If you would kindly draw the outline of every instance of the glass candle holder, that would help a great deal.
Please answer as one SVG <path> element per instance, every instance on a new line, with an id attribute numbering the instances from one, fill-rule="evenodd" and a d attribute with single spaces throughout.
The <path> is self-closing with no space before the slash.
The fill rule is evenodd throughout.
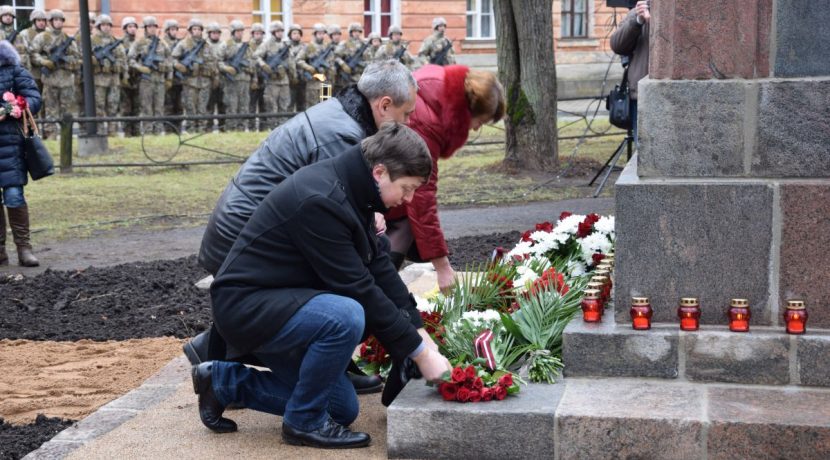
<path id="1" fill-rule="evenodd" d="M 729 330 L 735 332 L 749 332 L 749 322 L 751 317 L 749 304 L 747 299 L 732 299 L 730 305 L 728 312 L 729 320 Z"/>
<path id="2" fill-rule="evenodd" d="M 602 269 L 596 269 L 592 274 L 592 276 L 604 276 L 608 277 L 609 281 L 609 285 L 613 285 L 613 282 L 610 270 Z"/>
<path id="3" fill-rule="evenodd" d="M 613 270 L 613 266 L 604 262 L 603 262 L 599 264 L 598 264 L 595 270 L 606 270 L 610 272 L 614 271 Z"/>
<path id="4" fill-rule="evenodd" d="M 615 263 L 615 258 L 613 254 L 607 254 L 605 258 L 601 261 L 604 263 L 607 263 L 614 267 Z"/>
<path id="5" fill-rule="evenodd" d="M 606 276 L 592 276 L 590 280 L 592 282 L 597 282 L 602 284 L 601 297 L 605 304 L 610 298 L 611 289 L 610 288 L 610 278 Z"/>
<path id="6" fill-rule="evenodd" d="M 786 332 L 789 334 L 804 334 L 806 331 L 806 324 L 808 317 L 805 302 L 801 300 L 788 300 L 784 314 L 784 319 L 786 326 Z"/>
<path id="7" fill-rule="evenodd" d="M 601 322 L 603 308 L 600 296 L 600 291 L 595 289 L 588 289 L 584 291 L 584 296 L 581 305 L 583 313 L 583 320 L 586 322 Z"/>
<path id="8" fill-rule="evenodd" d="M 586 290 L 596 290 L 600 292 L 600 302 L 604 305 L 606 301 L 604 294 L 605 284 L 593 280 L 586 284 Z"/>
<path id="9" fill-rule="evenodd" d="M 632 327 L 636 330 L 647 330 L 651 328 L 651 319 L 653 311 L 648 298 L 646 297 L 633 297 L 630 310 L 630 314 L 632 321 Z"/>
<path id="10" fill-rule="evenodd" d="M 678 316 L 680 320 L 680 329 L 684 331 L 695 331 L 699 329 L 699 320 L 701 313 L 699 302 L 697 298 L 688 297 L 686 298 L 681 298 L 680 305 L 678 309 Z"/>

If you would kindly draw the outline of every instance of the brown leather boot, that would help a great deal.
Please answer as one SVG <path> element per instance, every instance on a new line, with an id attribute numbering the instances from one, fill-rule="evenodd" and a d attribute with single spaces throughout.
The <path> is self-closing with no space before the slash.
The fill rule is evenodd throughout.
<path id="1" fill-rule="evenodd" d="M 15 208 L 7 208 L 9 224 L 12 230 L 13 238 L 17 248 L 19 264 L 22 266 L 31 267 L 39 266 L 39 262 L 32 252 L 32 248 L 30 242 L 30 237 L 29 214 L 27 206 Z"/>
<path id="2" fill-rule="evenodd" d="M 8 265 L 8 256 L 6 252 L 5 246 L 6 238 L 6 221 L 4 207 L 0 203 L 0 266 L 4 265 Z"/>

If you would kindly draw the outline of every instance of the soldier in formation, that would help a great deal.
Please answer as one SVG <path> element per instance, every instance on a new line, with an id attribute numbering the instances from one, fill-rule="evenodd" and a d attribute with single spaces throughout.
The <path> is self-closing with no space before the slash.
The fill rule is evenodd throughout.
<path id="1" fill-rule="evenodd" d="M 264 87 L 265 83 L 262 72 L 258 71 L 252 75 L 251 82 L 249 108 L 248 112 L 252 114 L 266 112 L 264 100 Z M 261 23 L 256 22 L 251 25 L 251 37 L 249 43 L 250 48 L 255 51 L 265 42 L 265 29 Z M 258 118 L 253 118 L 249 120 L 248 125 L 251 131 L 258 130 L 263 131 L 265 122 Z"/>
<path id="2" fill-rule="evenodd" d="M 222 82 L 224 86 L 223 96 L 227 114 L 244 114 L 249 110 L 250 86 L 252 77 L 255 73 L 253 54 L 250 44 L 242 40 L 245 27 L 241 20 L 233 20 L 230 24 L 231 38 L 224 42 L 219 49 L 219 68 L 224 78 Z M 244 130 L 248 121 L 241 119 L 228 119 L 226 125 L 229 130 Z"/>
<path id="3" fill-rule="evenodd" d="M 127 71 L 126 53 L 120 45 L 121 40 L 115 38 L 111 33 L 113 24 L 110 16 L 102 14 L 97 17 L 96 26 L 97 31 L 91 38 L 91 45 L 93 52 L 92 61 L 94 77 L 96 116 L 115 116 L 119 114 L 121 97 L 120 84 L 121 76 Z M 107 133 L 111 135 L 117 133 L 117 122 L 107 122 Z"/>
<path id="4" fill-rule="evenodd" d="M 362 39 L 363 27 L 361 24 L 355 22 L 350 24 L 348 28 L 349 37 L 346 41 L 339 44 L 335 53 L 338 59 L 337 63 L 339 68 L 338 77 L 343 80 L 342 85 L 344 86 L 355 83 L 359 80 L 365 67 L 370 63 L 373 57 L 369 48 L 370 44 Z"/>
<path id="5" fill-rule="evenodd" d="M 327 31 L 325 25 L 321 23 L 317 23 L 312 28 L 313 34 L 313 38 L 299 54 L 297 57 L 297 67 L 301 80 L 305 81 L 305 96 L 306 108 L 314 105 L 320 100 L 321 82 L 329 80 L 334 66 L 334 55 L 333 48 L 325 43 L 325 39 Z"/>
<path id="6" fill-rule="evenodd" d="M 226 107 L 224 97 L 224 83 L 223 79 L 218 72 L 214 72 L 211 81 L 207 106 L 207 114 L 226 114 Z M 207 48 L 212 57 L 218 58 L 221 54 L 221 48 L 223 44 L 221 40 L 221 26 L 216 22 L 211 22 L 206 25 L 207 39 Z M 222 119 L 218 121 L 218 128 L 220 132 L 224 131 L 226 120 Z M 211 131 L 216 120 L 211 120 L 207 125 Z"/>
<path id="7" fill-rule="evenodd" d="M 174 72 L 171 80 L 165 84 L 168 88 L 165 95 L 164 111 L 165 115 L 183 115 L 182 94 L 182 81 Z M 176 20 L 169 19 L 164 22 L 162 41 L 168 50 L 172 53 L 176 46 L 181 41 L 178 37 L 179 25 Z M 172 126 L 173 130 L 177 133 L 181 132 L 182 121 L 173 121 L 167 126 Z"/>
<path id="8" fill-rule="evenodd" d="M 290 82 L 291 100 L 291 107 L 298 112 L 305 110 L 306 106 L 305 94 L 306 88 L 306 81 L 300 74 L 303 69 L 298 69 L 298 75 L 296 79 Z M 295 23 L 291 25 L 288 32 L 289 36 L 290 52 L 293 59 L 297 62 L 300 55 L 305 53 L 306 44 L 302 42 L 303 31 L 301 26 Z"/>
<path id="9" fill-rule="evenodd" d="M 123 116 L 135 116 L 139 115 L 138 73 L 132 69 L 126 68 L 122 77 L 122 99 L 121 103 Z M 124 32 L 122 45 L 125 53 L 125 55 L 136 41 L 137 37 L 138 23 L 134 17 L 129 16 L 122 19 L 121 26 L 123 32 Z M 139 135 L 139 127 L 138 123 L 132 122 L 126 122 L 123 126 L 125 136 L 135 136 Z"/>
<path id="10" fill-rule="evenodd" d="M 25 61 L 23 59 L 24 54 L 21 54 L 21 62 L 28 62 L 28 67 L 35 80 L 39 90 L 43 93 L 43 85 L 41 77 L 40 66 L 31 65 L 31 54 L 29 51 L 36 35 L 46 31 L 48 18 L 46 12 L 41 9 L 33 9 L 29 16 L 32 26 L 22 31 L 20 35 L 26 47 Z M 41 116 L 42 110 L 38 115 Z"/>
<path id="11" fill-rule="evenodd" d="M 189 36 L 178 43 L 172 53 L 173 63 L 174 68 L 180 73 L 183 84 L 182 100 L 185 112 L 189 115 L 202 115 L 207 114 L 207 104 L 212 82 L 216 74 L 216 63 L 214 57 L 202 35 L 204 29 L 202 21 L 192 18 L 188 24 Z M 195 132 L 206 132 L 208 125 L 207 120 L 197 120 L 187 127 Z"/>
<path id="12" fill-rule="evenodd" d="M 157 19 L 152 16 L 145 16 L 142 21 L 144 35 L 131 46 L 128 55 L 129 65 L 139 76 L 138 84 L 141 116 L 152 116 L 161 117 L 164 113 L 165 91 L 172 79 L 171 51 L 159 36 L 159 29 Z M 144 122 L 142 132 L 163 133 L 163 126 L 159 121 L 151 124 Z"/>
<path id="13" fill-rule="evenodd" d="M 291 80 L 296 80 L 297 76 L 296 63 L 290 52 L 290 44 L 283 41 L 284 29 L 283 22 L 275 21 L 269 27 L 270 35 L 259 48 L 255 51 L 254 56 L 259 67 L 264 87 L 264 112 L 288 112 L 291 101 L 289 84 Z M 273 119 L 261 120 L 270 131 L 276 124 L 277 120 Z"/>
<path id="14" fill-rule="evenodd" d="M 418 55 L 427 63 L 441 65 L 448 65 L 455 64 L 455 58 L 452 46 L 452 41 L 445 36 L 447 21 L 442 17 L 433 18 L 432 24 L 434 33 L 426 38 L 423 42 Z"/>
<path id="15" fill-rule="evenodd" d="M 396 25 L 390 27 L 388 32 L 389 38 L 388 42 L 380 47 L 373 59 L 380 60 L 395 59 L 399 61 L 411 71 L 414 64 L 414 59 L 408 52 L 408 43 L 402 41 L 402 29 Z"/>

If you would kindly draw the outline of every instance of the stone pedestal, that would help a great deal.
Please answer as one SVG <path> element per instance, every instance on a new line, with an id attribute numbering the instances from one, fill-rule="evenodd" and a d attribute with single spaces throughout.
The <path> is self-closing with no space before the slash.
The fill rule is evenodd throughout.
<path id="1" fill-rule="evenodd" d="M 108 153 L 108 140 L 107 136 L 93 135 L 86 136 L 79 136 L 78 139 L 79 148 L 78 153 L 80 157 L 98 155 Z"/>

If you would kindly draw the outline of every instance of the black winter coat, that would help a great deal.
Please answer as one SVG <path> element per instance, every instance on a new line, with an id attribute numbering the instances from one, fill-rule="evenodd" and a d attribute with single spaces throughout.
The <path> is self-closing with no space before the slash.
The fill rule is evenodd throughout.
<path id="1" fill-rule="evenodd" d="M 373 177 L 358 145 L 333 158 L 304 167 L 286 179 L 265 197 L 242 230 L 211 286 L 215 326 L 235 354 L 247 354 L 274 336 L 299 308 L 318 294 L 331 293 L 352 298 L 363 306 L 365 313 L 366 334 L 374 334 L 395 359 L 403 359 L 417 348 L 422 341 L 416 330 L 422 323 L 414 301 L 386 253 L 378 249 L 373 213 L 386 211 Z"/>
<path id="2" fill-rule="evenodd" d="M 0 188 L 14 186 L 22 186 L 27 184 L 27 172 L 22 147 L 23 141 L 21 119 L 17 119 L 8 115 L 0 124 Z M 7 90 L 17 96 L 22 96 L 26 99 L 32 113 L 36 113 L 41 108 L 41 96 L 32 75 L 20 65 L 20 59 L 15 49 L 6 41 L 1 41 L 0 46 L 0 98 Z"/>

